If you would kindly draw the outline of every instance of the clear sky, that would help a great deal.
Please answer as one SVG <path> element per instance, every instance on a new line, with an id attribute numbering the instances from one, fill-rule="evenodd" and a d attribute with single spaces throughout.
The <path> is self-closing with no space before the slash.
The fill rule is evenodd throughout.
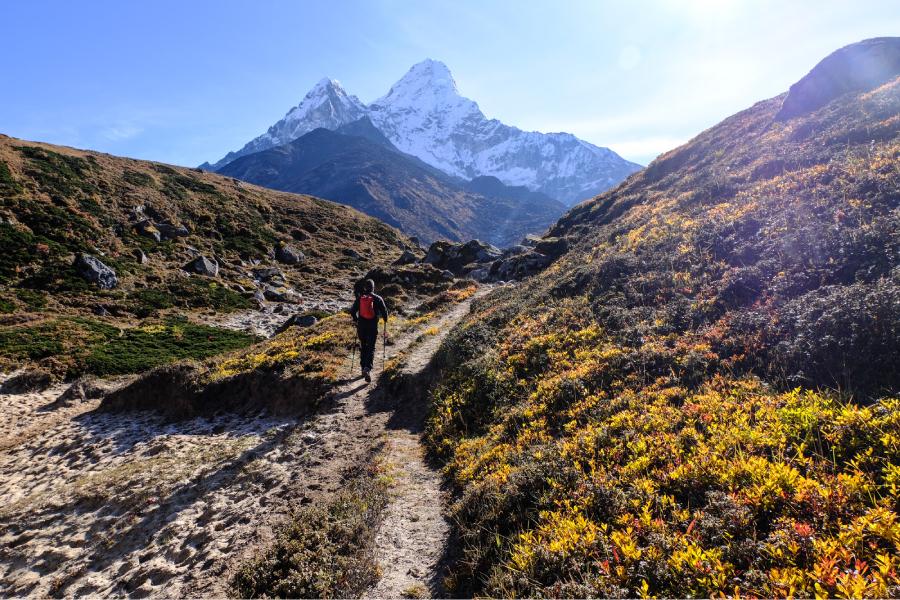
<path id="1" fill-rule="evenodd" d="M 827 54 L 845 44 L 875 36 L 900 35 L 900 0 L 660 0 L 607 2 L 599 0 L 369 0 L 253 0 L 84 0 L 5 0 L 2 7 L 0 54 L 5 58 L 0 79 L 0 132 L 13 136 L 186 165 L 215 160 L 259 134 L 285 114 L 323 75 L 335 78 L 366 103 L 382 95 L 413 64 L 429 56 L 448 64 L 462 93 L 478 102 L 485 115 L 525 129 L 570 132 L 642 164 L 755 101 L 779 94 Z"/>

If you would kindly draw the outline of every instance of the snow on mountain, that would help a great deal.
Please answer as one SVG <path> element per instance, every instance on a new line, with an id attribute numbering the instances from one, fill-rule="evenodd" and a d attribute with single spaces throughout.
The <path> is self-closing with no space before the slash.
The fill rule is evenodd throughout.
<path id="1" fill-rule="evenodd" d="M 480 176 L 495 176 L 507 185 L 522 185 L 572 205 L 613 186 L 641 167 L 622 158 L 611 150 L 593 145 L 567 133 L 526 132 L 486 117 L 475 102 L 461 95 L 449 70 L 442 62 L 427 59 L 413 66 L 384 96 L 365 107 L 355 96 L 348 96 L 338 83 L 324 78 L 286 117 L 236 153 L 231 153 L 211 167 L 217 169 L 240 156 L 289 142 L 318 127 L 334 129 L 366 115 L 398 149 L 452 175 L 468 179 Z"/>
<path id="2" fill-rule="evenodd" d="M 328 78 L 322 78 L 298 105 L 293 108 L 279 121 L 270 127 L 266 132 L 251 141 L 238 151 L 229 153 L 219 161 L 211 165 L 207 164 L 201 166 L 214 170 L 218 170 L 239 157 L 288 143 L 318 128 L 335 129 L 343 125 L 357 120 L 366 114 L 366 107 L 356 96 L 348 95 L 339 82 Z"/>

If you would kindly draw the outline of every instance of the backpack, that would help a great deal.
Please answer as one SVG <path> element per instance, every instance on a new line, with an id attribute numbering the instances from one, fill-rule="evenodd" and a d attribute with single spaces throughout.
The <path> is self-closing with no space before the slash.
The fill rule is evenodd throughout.
<path id="1" fill-rule="evenodd" d="M 375 319 L 376 317 L 374 299 L 373 295 L 365 294 L 359 297 L 359 314 L 361 318 L 368 319 Z"/>

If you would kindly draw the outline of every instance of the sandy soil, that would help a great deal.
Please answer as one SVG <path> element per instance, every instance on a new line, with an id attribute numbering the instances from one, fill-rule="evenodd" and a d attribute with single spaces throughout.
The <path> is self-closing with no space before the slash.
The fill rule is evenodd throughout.
<path id="1" fill-rule="evenodd" d="M 376 545 L 384 576 L 369 596 L 394 597 L 420 585 L 433 594 L 439 594 L 440 564 L 448 529 L 443 517 L 439 474 L 425 463 L 420 441 L 422 403 L 396 401 L 356 378 L 337 389 L 318 414 L 304 420 L 224 414 L 172 423 L 153 413 L 104 414 L 95 412 L 99 399 L 59 408 L 50 406 L 66 386 L 58 386 L 39 394 L 0 395 L 0 596 L 44 596 L 125 595 L 133 597 L 222 596 L 229 593 L 228 580 L 239 562 L 272 540 L 272 531 L 292 509 L 341 489 L 341 473 L 380 452 L 395 469 L 395 487 Z M 405 369 L 411 372 L 423 369 L 444 333 L 469 309 L 467 302 L 456 307 L 437 324 L 441 333 L 416 344 L 417 333 L 436 324 L 432 322 L 398 340 L 388 354 L 409 348 Z"/>

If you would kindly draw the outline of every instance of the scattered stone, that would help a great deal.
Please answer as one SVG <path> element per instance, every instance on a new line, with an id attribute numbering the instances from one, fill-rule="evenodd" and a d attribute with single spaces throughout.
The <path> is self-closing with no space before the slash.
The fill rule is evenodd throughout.
<path id="1" fill-rule="evenodd" d="M 285 280 L 285 274 L 279 269 L 272 267 L 267 268 L 255 268 L 251 270 L 253 277 L 259 281 L 266 282 L 270 281 L 273 279 L 278 279 Z"/>
<path id="2" fill-rule="evenodd" d="M 200 275 L 211 277 L 216 277 L 218 274 L 219 266 L 217 262 L 202 255 L 187 264 L 184 269 L 190 272 L 196 273 Z"/>
<path id="3" fill-rule="evenodd" d="M 299 327 L 303 328 L 310 327 L 319 321 L 315 316 L 307 314 L 295 314 L 290 317 L 281 325 L 276 330 L 276 334 L 281 333 L 292 327 Z"/>
<path id="4" fill-rule="evenodd" d="M 440 272 L 442 273 L 441 274 L 444 279 L 451 280 L 455 278 L 455 276 L 453 272 L 449 270 L 444 270 Z"/>
<path id="5" fill-rule="evenodd" d="M 190 235 L 189 229 L 182 225 L 175 225 L 167 223 L 156 224 L 156 227 L 159 231 L 163 240 L 174 239 L 180 237 L 186 237 Z"/>
<path id="6" fill-rule="evenodd" d="M 345 256 L 350 258 L 357 259 L 362 259 L 362 255 L 355 250 L 351 248 L 346 248 L 342 251 Z"/>
<path id="7" fill-rule="evenodd" d="M 393 265 L 402 265 L 413 264 L 419 262 L 420 258 L 416 254 L 411 251 L 407 249 L 408 250 L 404 250 L 400 257 L 394 261 Z"/>
<path id="8" fill-rule="evenodd" d="M 109 316 L 110 314 L 106 307 L 102 305 L 98 305 L 93 308 L 93 313 L 98 316 Z"/>
<path id="9" fill-rule="evenodd" d="M 305 257 L 303 253 L 289 245 L 285 244 L 275 247 L 275 259 L 279 262 L 290 265 L 294 265 L 300 263 Z"/>
<path id="10" fill-rule="evenodd" d="M 133 255 L 137 262 L 142 265 L 146 265 L 150 262 L 148 257 L 142 249 L 138 248 L 133 251 Z"/>
<path id="11" fill-rule="evenodd" d="M 5 394 L 19 394 L 45 391 L 52 383 L 52 379 L 49 373 L 38 369 L 29 369 L 14 375 L 0 385 L 0 393 Z"/>
<path id="12" fill-rule="evenodd" d="M 256 290 L 253 294 L 253 300 L 256 301 L 258 308 L 261 309 L 265 308 L 266 300 L 264 295 L 262 291 Z"/>
<path id="13" fill-rule="evenodd" d="M 97 258 L 88 254 L 79 254 L 75 259 L 74 266 L 79 275 L 89 282 L 96 285 L 102 289 L 114 289 L 118 284 L 118 280 L 115 272 Z"/>
<path id="14" fill-rule="evenodd" d="M 162 237 L 160 232 L 149 219 L 143 219 L 134 224 L 134 228 L 140 235 L 152 239 L 156 242 L 161 242 Z"/>
<path id="15" fill-rule="evenodd" d="M 497 248 L 479 240 L 472 240 L 463 244 L 456 244 L 444 241 L 435 242 L 430 247 L 424 260 L 425 263 L 431 264 L 440 269 L 446 269 L 451 271 L 456 275 L 463 275 L 469 270 L 477 268 L 477 265 L 491 262 L 502 256 L 502 252 Z"/>
<path id="16" fill-rule="evenodd" d="M 295 229 L 290 232 L 292 238 L 298 241 L 308 241 L 311 237 L 307 232 L 300 229 Z"/>
<path id="17" fill-rule="evenodd" d="M 286 287 L 276 288 L 268 286 L 263 290 L 264 299 L 274 302 L 281 302 L 292 303 L 296 301 L 299 295 L 292 289 Z"/>

